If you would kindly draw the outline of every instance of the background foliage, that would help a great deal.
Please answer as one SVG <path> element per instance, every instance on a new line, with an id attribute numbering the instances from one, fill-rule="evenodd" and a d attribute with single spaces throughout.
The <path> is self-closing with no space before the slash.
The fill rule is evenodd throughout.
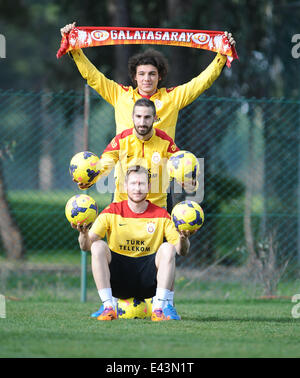
<path id="1" fill-rule="evenodd" d="M 87 3 L 76 0 L 72 2 L 68 0 L 58 1 L 18 0 L 14 1 L 2 0 L 0 6 L 0 31 L 7 39 L 7 60 L 1 60 L 1 87 L 7 89 L 11 88 L 40 90 L 46 87 L 54 91 L 74 89 L 81 90 L 83 81 L 76 71 L 66 61 L 67 57 L 57 60 L 55 54 L 59 47 L 61 37 L 59 29 L 66 24 L 75 21 L 79 25 L 98 26 L 105 25 L 143 27 L 167 27 L 197 29 L 228 30 L 232 32 L 236 40 L 240 59 L 233 68 L 219 79 L 218 84 L 209 89 L 210 94 L 235 96 L 258 97 L 290 97 L 297 98 L 299 94 L 299 62 L 291 57 L 291 37 L 298 32 L 298 22 L 300 10 L 299 2 L 290 0 L 226 0 L 221 2 L 214 0 L 209 2 L 201 0 L 167 0 L 163 2 L 156 0 L 144 2 L 133 0 L 109 0 L 103 1 L 91 0 Z M 167 84 L 170 86 L 182 83 L 198 74 L 212 60 L 212 53 L 179 47 L 159 47 L 169 58 L 171 68 Z M 130 82 L 127 73 L 127 56 L 140 48 L 136 46 L 118 47 L 107 46 L 96 49 L 90 49 L 86 52 L 96 66 L 101 68 L 104 73 L 126 84 Z"/>
<path id="2" fill-rule="evenodd" d="M 244 0 L 208 1 L 196 0 L 150 0 L 146 2 L 134 0 L 70 1 L 2 0 L 0 6 L 0 33 L 6 37 L 6 59 L 0 59 L 0 127 L 1 131 L 0 152 L 0 195 L 7 200 L 15 221 L 11 226 L 22 229 L 19 241 L 12 232 L 12 239 L 3 241 L 7 234 L 4 221 L 0 225 L 2 241 L 1 258 L 1 274 L 6 268 L 7 244 L 21 245 L 21 252 L 13 251 L 10 257 L 50 257 L 63 255 L 69 259 L 77 247 L 76 235 L 66 228 L 63 210 L 65 201 L 74 191 L 66 170 L 70 156 L 83 148 L 83 130 L 84 83 L 73 62 L 66 55 L 57 61 L 56 54 L 61 41 L 60 28 L 73 21 L 82 26 L 122 26 L 225 30 L 231 31 L 236 39 L 239 60 L 234 62 L 231 69 L 225 68 L 220 77 L 207 92 L 181 114 L 178 122 L 176 141 L 181 148 L 188 149 L 205 159 L 205 195 L 206 231 L 193 242 L 194 250 L 187 262 L 179 261 L 182 266 L 191 268 L 217 263 L 227 267 L 242 267 L 250 275 L 252 267 L 258 276 L 262 271 L 266 277 L 268 259 L 258 261 L 255 256 L 270 256 L 270 244 L 263 244 L 270 232 L 276 231 L 277 255 L 281 258 L 272 265 L 274 279 L 277 268 L 287 261 L 293 279 L 298 277 L 299 243 L 299 87 L 300 79 L 299 60 L 292 58 L 292 36 L 298 33 L 300 6 L 298 1 Z M 214 57 L 213 53 L 178 47 L 157 46 L 167 57 L 170 64 L 167 86 L 178 85 L 191 79 L 205 68 Z M 130 84 L 127 72 L 127 62 L 130 55 L 147 46 L 110 46 L 86 50 L 86 54 L 103 73 L 121 83 Z M 90 149 L 99 154 L 114 134 L 112 109 L 91 90 Z M 109 198 L 101 197 L 100 201 L 103 206 Z"/>

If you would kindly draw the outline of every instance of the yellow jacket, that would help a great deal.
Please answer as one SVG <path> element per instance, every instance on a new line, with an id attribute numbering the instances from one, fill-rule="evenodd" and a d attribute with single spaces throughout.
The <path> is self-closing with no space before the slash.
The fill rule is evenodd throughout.
<path id="1" fill-rule="evenodd" d="M 145 141 L 138 139 L 134 132 L 133 128 L 124 131 L 113 138 L 102 154 L 99 164 L 100 171 L 99 178 L 108 175 L 116 163 L 119 162 L 119 169 L 116 181 L 116 187 L 114 195 L 114 202 L 119 202 L 127 199 L 127 195 L 123 187 L 125 175 L 129 167 L 135 165 L 140 165 L 148 169 L 150 181 L 150 190 L 146 198 L 157 206 L 166 207 L 167 194 L 167 190 L 169 186 L 169 177 L 167 173 L 166 165 L 167 161 L 171 155 L 179 150 L 173 140 L 163 131 L 153 128 L 154 133 L 150 139 Z"/>
<path id="2" fill-rule="evenodd" d="M 161 88 L 149 98 L 155 103 L 158 120 L 154 123 L 154 127 L 158 128 L 166 132 L 171 138 L 175 140 L 175 130 L 179 111 L 192 102 L 207 89 L 211 86 L 214 81 L 218 78 L 226 62 L 227 57 L 218 53 L 210 65 L 196 77 L 184 84 L 171 88 Z M 98 92 L 104 99 L 113 106 L 115 110 L 116 134 L 118 134 L 126 129 L 133 127 L 132 114 L 133 106 L 136 101 L 142 97 L 138 92 L 137 88 L 130 86 L 124 86 L 113 81 L 105 77 L 88 59 L 80 49 L 71 51 L 73 58 L 83 78 L 87 80 L 88 85 Z"/>

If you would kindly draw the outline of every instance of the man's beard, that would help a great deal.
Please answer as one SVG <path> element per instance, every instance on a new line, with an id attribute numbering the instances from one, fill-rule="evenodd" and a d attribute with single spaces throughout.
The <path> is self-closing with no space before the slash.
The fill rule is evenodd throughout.
<path id="1" fill-rule="evenodd" d="M 149 127 L 145 126 L 142 127 L 146 128 L 142 131 L 140 131 L 138 127 L 134 126 L 135 130 L 138 135 L 142 136 L 146 135 L 152 130 L 153 126 Z"/>
<path id="2" fill-rule="evenodd" d="M 128 194 L 127 194 L 129 199 L 133 202 L 137 204 L 142 202 L 146 199 L 147 195 L 147 193 L 140 193 L 145 195 L 144 196 L 138 200 L 136 200 Z"/>

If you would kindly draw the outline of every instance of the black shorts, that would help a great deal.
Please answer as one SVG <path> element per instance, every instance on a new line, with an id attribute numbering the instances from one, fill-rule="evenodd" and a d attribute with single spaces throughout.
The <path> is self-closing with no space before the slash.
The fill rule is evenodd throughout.
<path id="1" fill-rule="evenodd" d="M 109 266 L 111 278 L 110 279 L 112 291 L 112 295 L 117 298 L 125 299 L 133 297 L 139 299 L 151 298 L 151 297 L 155 296 L 157 284 L 157 271 L 155 263 L 155 254 L 135 258 L 126 256 L 111 251 L 112 260 Z"/>

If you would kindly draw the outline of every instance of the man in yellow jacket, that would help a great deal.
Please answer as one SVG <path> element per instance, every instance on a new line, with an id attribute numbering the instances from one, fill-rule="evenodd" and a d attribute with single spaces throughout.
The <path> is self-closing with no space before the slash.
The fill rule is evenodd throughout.
<path id="1" fill-rule="evenodd" d="M 211 86 L 221 73 L 227 58 L 219 53 L 208 67 L 196 77 L 184 84 L 170 88 L 159 88 L 159 83 L 163 81 L 167 73 L 167 63 L 163 55 L 154 49 L 150 49 L 144 52 L 131 57 L 129 61 L 129 74 L 136 88 L 129 86 L 125 86 L 109 79 L 94 66 L 80 49 L 71 51 L 70 54 L 73 58 L 82 77 L 87 81 L 88 85 L 98 92 L 104 100 L 111 104 L 115 110 L 116 134 L 118 134 L 126 129 L 133 127 L 132 118 L 132 113 L 133 107 L 136 101 L 143 97 L 149 98 L 155 103 L 157 117 L 154 127 L 165 131 L 171 138 L 175 140 L 175 133 L 178 116 L 179 111 L 194 101 L 200 95 Z M 68 34 L 75 26 L 75 22 L 66 26 L 61 29 L 61 35 Z M 235 45 L 235 41 L 230 33 L 225 32 L 231 45 Z"/>
<path id="2" fill-rule="evenodd" d="M 116 181 L 116 187 L 114 195 L 114 202 L 119 202 L 127 199 L 127 193 L 124 187 L 125 174 L 130 166 L 142 166 L 147 168 L 150 182 L 150 189 L 146 198 L 154 204 L 161 207 L 167 208 L 167 190 L 169 186 L 169 177 L 167 171 L 166 163 L 170 156 L 179 150 L 173 140 L 163 130 L 153 128 L 153 124 L 156 118 L 156 111 L 154 103 L 150 99 L 142 98 L 137 101 L 134 106 L 132 116 L 134 127 L 125 130 L 115 136 L 105 149 L 101 156 L 99 163 L 100 174 L 97 176 L 99 181 L 102 176 L 107 176 L 118 162 L 120 167 Z M 79 188 L 86 189 L 89 185 L 78 183 Z"/>
<path id="3" fill-rule="evenodd" d="M 135 87 L 131 86 L 125 86 L 109 79 L 92 64 L 80 49 L 69 53 L 73 58 L 82 77 L 87 81 L 88 85 L 98 92 L 102 98 L 113 106 L 115 111 L 116 131 L 116 135 L 129 128 L 133 128 L 132 113 L 135 102 L 143 97 L 152 100 L 155 104 L 157 116 L 154 125 L 155 129 L 160 129 L 165 132 L 174 140 L 179 111 L 191 103 L 213 84 L 213 83 L 220 75 L 226 62 L 227 57 L 218 53 L 210 65 L 196 77 L 187 83 L 171 88 L 159 88 L 159 84 L 165 79 L 167 72 L 167 62 L 163 55 L 154 49 L 150 49 L 144 52 L 133 56 L 129 61 L 129 73 Z M 75 26 L 75 22 L 61 28 L 61 35 L 68 34 Z M 224 32 L 231 45 L 235 45 L 235 40 L 230 33 Z M 172 196 L 168 195 L 168 208 L 172 209 Z M 117 164 L 115 175 L 117 180 L 120 173 L 120 168 Z"/>

